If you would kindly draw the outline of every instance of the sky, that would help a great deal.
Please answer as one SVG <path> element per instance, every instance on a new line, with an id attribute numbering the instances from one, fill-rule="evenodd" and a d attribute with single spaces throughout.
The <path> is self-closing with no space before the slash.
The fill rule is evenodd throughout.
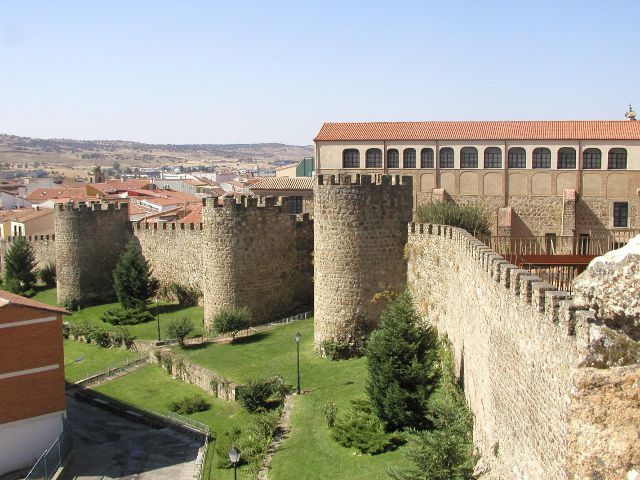
<path id="1" fill-rule="evenodd" d="M 278 142 L 301 145 L 311 144 L 324 121 L 350 121 L 622 119 L 630 101 L 640 111 L 640 2 L 636 0 L 537 0 L 309 1 L 83 0 L 1 0 L 0 5 L 0 133 L 44 138 L 117 139 L 157 143 L 239 143 Z"/>

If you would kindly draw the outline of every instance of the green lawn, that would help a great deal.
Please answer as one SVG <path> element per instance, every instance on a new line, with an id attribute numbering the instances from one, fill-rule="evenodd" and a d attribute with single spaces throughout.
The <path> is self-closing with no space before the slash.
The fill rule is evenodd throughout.
<path id="1" fill-rule="evenodd" d="M 386 479 L 386 467 L 399 461 L 401 452 L 397 451 L 374 456 L 357 454 L 352 450 L 341 447 L 332 438 L 321 411 L 324 404 L 331 399 L 341 409 L 348 408 L 351 399 L 364 395 L 366 367 L 364 358 L 335 362 L 318 357 L 313 349 L 313 319 L 308 319 L 238 340 L 237 344 L 210 344 L 202 348 L 189 348 L 182 350 L 191 360 L 223 375 L 232 380 L 241 382 L 251 376 L 277 373 L 283 376 L 288 383 L 295 385 L 296 377 L 296 347 L 294 336 L 298 330 L 302 335 L 300 351 L 302 389 L 306 392 L 300 397 L 294 397 L 294 406 L 291 419 L 291 433 L 273 459 L 269 476 L 270 480 L 317 479 L 364 479 L 371 480 Z"/>
<path id="2" fill-rule="evenodd" d="M 95 345 L 69 340 L 64 340 L 65 379 L 69 382 L 74 382 L 85 378 L 89 375 L 132 358 L 140 356 L 140 353 L 115 348 L 109 349 L 101 348 Z M 81 356 L 85 358 L 79 362 L 73 362 Z"/>
<path id="3" fill-rule="evenodd" d="M 202 335 L 203 331 L 203 308 L 198 306 L 190 307 L 182 307 L 176 304 L 170 304 L 166 302 L 160 302 L 160 313 L 161 338 L 167 338 L 166 328 L 169 322 L 173 319 L 185 316 L 191 320 L 194 326 L 194 330 L 190 336 Z M 84 320 L 93 325 L 101 327 L 107 330 L 114 330 L 116 327 L 99 319 L 100 315 L 110 309 L 119 307 L 119 303 L 112 303 L 89 307 L 73 313 L 72 315 L 65 317 L 65 321 L 74 322 Z M 139 339 L 145 339 L 152 340 L 157 339 L 157 321 L 151 321 L 143 324 L 126 326 L 130 333 Z M 52 305 L 56 305 L 56 288 L 39 291 L 32 299 Z M 155 305 L 151 305 L 151 313 L 155 315 Z"/>
<path id="4" fill-rule="evenodd" d="M 157 365 L 152 365 L 99 386 L 94 390 L 135 406 L 166 415 L 169 403 L 191 395 L 198 394 L 208 399 L 212 405 L 209 410 L 192 414 L 187 416 L 208 425 L 214 433 L 218 436 L 235 424 L 242 427 L 249 422 L 250 416 L 237 402 L 227 402 L 211 397 L 199 387 L 173 379 Z M 229 478 L 230 470 L 219 470 L 214 468 L 210 475 L 210 479 Z M 203 478 L 208 479 L 212 462 L 215 456 L 212 443 L 207 460 L 207 466 Z"/>

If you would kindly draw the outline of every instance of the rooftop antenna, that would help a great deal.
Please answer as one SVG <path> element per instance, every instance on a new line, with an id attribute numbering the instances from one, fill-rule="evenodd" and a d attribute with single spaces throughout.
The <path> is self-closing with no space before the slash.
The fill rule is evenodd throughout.
<path id="1" fill-rule="evenodd" d="M 629 110 L 625 113 L 625 117 L 630 121 L 635 121 L 636 119 L 636 113 L 634 112 L 631 104 L 629 104 Z"/>

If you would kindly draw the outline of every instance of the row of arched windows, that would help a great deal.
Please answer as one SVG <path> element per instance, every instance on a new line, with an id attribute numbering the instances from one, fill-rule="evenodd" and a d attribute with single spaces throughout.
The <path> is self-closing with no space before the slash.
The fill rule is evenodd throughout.
<path id="1" fill-rule="evenodd" d="M 576 169 L 576 149 L 569 147 L 563 147 L 558 150 L 557 157 L 557 169 Z M 608 152 L 608 169 L 627 169 L 627 151 L 623 148 L 611 148 Z M 513 147 L 508 149 L 508 168 L 527 168 L 527 157 L 526 150 L 521 147 Z M 602 151 L 597 148 L 588 148 L 583 151 L 583 169 L 601 169 L 602 161 Z M 545 147 L 540 147 L 533 150 L 532 155 L 532 168 L 551 168 L 551 150 Z M 478 168 L 478 150 L 474 147 L 463 147 L 460 152 L 460 168 Z M 502 150 L 497 147 L 489 147 L 484 150 L 484 168 L 502 168 Z M 383 168 L 383 154 L 380 148 L 371 148 L 365 152 L 365 168 Z M 343 168 L 360 168 L 360 152 L 356 149 L 344 149 L 343 154 Z M 440 148 L 440 168 L 454 168 L 454 149 L 449 147 Z M 416 148 L 405 148 L 402 153 L 402 168 L 417 168 Z M 434 168 L 434 150 L 430 148 L 423 148 L 420 153 L 420 168 Z M 400 154 L 398 149 L 388 149 L 387 154 L 387 168 L 400 168 Z"/>

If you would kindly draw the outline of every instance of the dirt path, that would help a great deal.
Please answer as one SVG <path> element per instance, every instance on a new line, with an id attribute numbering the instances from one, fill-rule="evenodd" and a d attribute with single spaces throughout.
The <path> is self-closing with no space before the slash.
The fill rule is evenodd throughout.
<path id="1" fill-rule="evenodd" d="M 286 437 L 289 431 L 290 421 L 290 417 L 292 409 L 292 395 L 287 395 L 284 401 L 282 414 L 276 428 L 276 432 L 270 445 L 266 456 L 262 463 L 262 465 L 257 477 L 258 480 L 268 480 L 268 467 L 273 457 L 279 448 L 282 442 Z"/>

